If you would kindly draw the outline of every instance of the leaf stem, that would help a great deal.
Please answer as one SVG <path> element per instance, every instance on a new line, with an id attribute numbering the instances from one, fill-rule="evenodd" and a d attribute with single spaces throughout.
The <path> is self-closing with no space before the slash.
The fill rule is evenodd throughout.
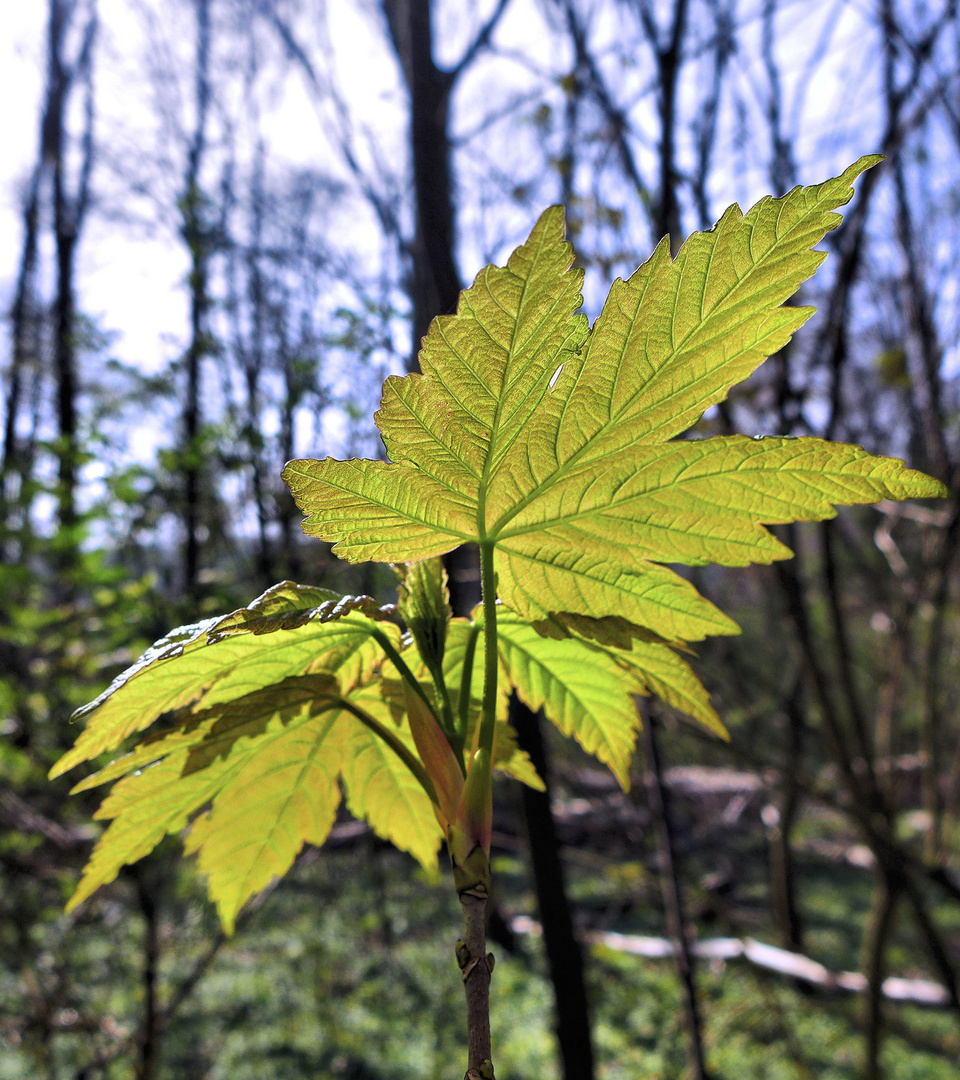
<path id="1" fill-rule="evenodd" d="M 465 650 L 461 673 L 461 683 L 459 691 L 457 729 L 461 742 L 465 742 L 469 721 L 469 710 L 472 693 L 473 672 L 477 641 L 479 636 L 480 628 L 479 624 L 474 624 L 471 629 Z"/>
<path id="2" fill-rule="evenodd" d="M 404 744 L 395 733 L 357 705 L 345 699 L 339 699 L 338 705 L 349 712 L 385 742 L 397 755 L 419 782 L 428 796 L 435 805 L 439 805 L 437 794 L 432 781 L 421 763 Z"/>
<path id="3" fill-rule="evenodd" d="M 435 664 L 430 666 L 430 671 L 434 684 L 440 706 L 439 724 L 451 745 L 462 766 L 464 739 L 454 719 L 450 694 L 446 684 L 441 665 Z"/>
<path id="4" fill-rule="evenodd" d="M 385 634 L 378 629 L 374 629 L 370 634 L 380 645 L 387 657 L 393 664 L 400 675 L 426 704 L 435 719 L 443 727 L 441 719 L 437 714 L 436 709 L 423 689 L 419 681 Z"/>
<path id="5" fill-rule="evenodd" d="M 484 676 L 483 707 L 478 747 L 487 750 L 492 762 L 495 727 L 498 672 L 498 656 L 496 610 L 496 578 L 494 568 L 494 543 L 488 540 L 480 543 L 482 596 L 484 623 Z"/>

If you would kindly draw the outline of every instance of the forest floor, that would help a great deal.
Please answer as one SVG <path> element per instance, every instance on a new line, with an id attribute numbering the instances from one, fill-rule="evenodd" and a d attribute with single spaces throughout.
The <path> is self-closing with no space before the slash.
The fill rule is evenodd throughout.
<path id="1" fill-rule="evenodd" d="M 183 915 L 161 927 L 161 998 L 167 998 L 206 960 L 204 975 L 171 1022 L 164 1038 L 162 1080 L 448 1080 L 462 1056 L 462 994 L 452 955 L 461 913 L 443 869 L 435 880 L 344 815 L 325 849 L 304 851 L 295 869 L 240 921 L 236 938 L 223 942 L 189 863 L 183 865 L 175 901 Z M 625 795 L 605 772 L 574 763 L 558 767 L 554 806 L 575 920 L 584 943 L 599 1080 L 680 1080 L 688 1075 L 681 991 L 670 956 L 657 959 L 635 955 L 617 943 L 665 934 L 656 851 L 641 782 Z M 862 1075 L 864 997 L 835 987 L 826 990 L 747 962 L 714 957 L 699 963 L 696 976 L 704 1013 L 704 1040 L 709 1067 L 715 1080 L 858 1080 Z M 728 768 L 680 767 L 667 772 L 689 919 L 694 940 L 737 938 L 777 945 L 781 939 L 770 913 L 770 793 L 762 775 Z M 540 939 L 535 932 L 536 902 L 529 878 L 516 792 L 505 783 L 499 791 L 494 837 L 497 915 L 492 933 L 497 962 L 493 986 L 493 1027 L 499 1076 L 511 1080 L 551 1080 L 559 1075 L 552 1025 L 552 992 Z M 796 830 L 798 897 L 805 955 L 831 972 L 858 972 L 874 882 L 870 858 L 841 813 L 805 802 Z M 950 1011 L 888 1001 L 883 1062 L 887 1080 L 960 1080 L 960 1026 Z M 76 952 L 86 953 L 91 991 L 108 1016 L 117 942 L 103 941 L 103 919 L 109 924 L 110 890 L 105 890 L 74 929 Z M 889 951 L 889 975 L 931 980 L 923 950 L 903 919 Z M 74 1077 L 90 1055 L 89 1033 L 67 1028 L 59 1039 L 58 1058 Z M 0 1041 L 0 1080 L 34 1080 L 27 1056 Z M 131 1077 L 131 1054 L 120 1054 L 103 1076 Z M 944 907 L 940 926 L 960 943 L 960 920 Z M 105 1045 L 124 1036 L 121 1022 L 97 1037 Z"/>

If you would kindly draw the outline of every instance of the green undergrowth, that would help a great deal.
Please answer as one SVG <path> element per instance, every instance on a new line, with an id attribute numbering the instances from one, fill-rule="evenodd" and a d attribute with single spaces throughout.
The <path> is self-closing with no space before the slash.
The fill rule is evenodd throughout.
<path id="1" fill-rule="evenodd" d="M 451 934 L 433 929 L 455 925 L 457 901 L 445 880 L 431 881 L 409 859 L 370 840 L 348 851 L 328 850 L 303 861 L 239 927 L 235 938 L 221 947 L 207 973 L 166 1034 L 160 1080 L 445 1080 L 462 1039 L 462 989 L 451 977 Z M 699 974 L 709 1066 L 718 1080 L 854 1080 L 861 1075 L 862 1041 L 857 1028 L 859 1000 L 805 995 L 787 981 L 736 962 L 701 966 Z M 599 1080 L 682 1080 L 687 1074 L 681 992 L 671 965 L 595 946 L 586 965 L 593 1004 Z M 524 936 L 515 956 L 498 947 L 492 1022 L 500 1050 L 499 1074 L 511 1080 L 552 1080 L 559 1075 L 552 1029 L 552 992 L 540 941 Z M 659 934 L 655 878 L 638 863 L 612 863 L 604 874 L 578 867 L 575 857 L 568 862 L 578 911 L 607 912 L 605 929 Z M 910 1029 L 911 1039 L 893 1033 L 884 1046 L 887 1080 L 960 1080 L 960 1070 L 946 1055 L 960 1056 L 955 1020 L 948 1014 L 894 1006 L 889 1012 L 895 1027 Z M 109 987 L 130 986 L 132 971 L 117 979 L 116 952 L 103 932 L 116 902 L 109 890 L 91 904 L 90 924 L 70 934 L 75 963 L 85 974 L 91 1005 L 132 1029 L 141 1001 Z M 186 866 L 162 927 L 161 997 L 192 970 L 216 933 L 213 913 L 202 903 L 199 886 Z M 840 908 L 860 910 L 870 882 L 869 871 L 832 874 L 807 857 L 802 867 L 811 950 L 830 933 Z M 519 860 L 503 855 L 499 861 L 500 902 L 506 914 L 533 913 L 533 897 Z M 74 1076 L 91 1055 L 89 1038 L 66 1029 L 51 1047 L 51 1076 Z M 36 1075 L 25 1054 L 0 1040 L 0 1080 L 26 1080 Z M 128 1052 L 102 1073 L 110 1080 L 133 1078 L 134 1055 Z M 909 941 L 895 944 L 892 960 L 909 962 Z M 842 943 L 835 962 L 848 965 L 856 946 Z M 750 931 L 763 940 L 776 940 L 770 927 L 759 924 Z M 622 899 L 632 891 L 643 902 L 626 909 Z M 733 926 L 716 925 L 702 934 L 730 933 Z M 694 885 L 689 896 L 694 905 L 702 898 Z M 944 1054 L 922 1048 L 939 1042 Z"/>

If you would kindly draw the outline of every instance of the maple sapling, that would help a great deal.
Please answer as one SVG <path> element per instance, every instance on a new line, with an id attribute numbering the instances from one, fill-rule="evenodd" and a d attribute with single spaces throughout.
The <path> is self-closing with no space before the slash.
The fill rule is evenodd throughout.
<path id="1" fill-rule="evenodd" d="M 837 178 L 761 201 L 744 216 L 734 205 L 711 231 L 691 235 L 673 260 L 666 239 L 628 281 L 616 280 L 593 328 L 580 311 L 582 275 L 565 238 L 562 208 L 548 208 L 504 268 L 486 267 L 462 295 L 456 314 L 434 319 L 420 355 L 422 373 L 387 378 L 376 419 L 389 460 L 301 460 L 288 463 L 283 474 L 305 516 L 304 529 L 348 560 L 394 562 L 401 577 L 397 607 L 283 581 L 237 612 L 176 629 L 77 714 L 87 726 L 51 775 L 100 756 L 163 719 L 165 723 L 74 790 L 116 781 L 96 816 L 112 821 L 93 851 L 70 908 L 170 835 L 184 831 L 228 934 L 245 901 L 288 870 L 304 843 L 323 844 L 341 801 L 377 833 L 432 869 L 445 840 L 467 927 L 455 950 L 467 995 L 468 1074 L 472 1080 L 493 1078 L 488 999 L 492 960 L 486 953 L 484 919 L 490 888 L 491 773 L 495 770 L 543 788 L 508 724 L 507 701 L 512 690 L 609 767 L 626 789 L 638 726 L 635 695 L 652 694 L 724 736 L 724 727 L 684 655 L 686 645 L 739 627 L 666 564 L 746 566 L 791 556 L 765 525 L 831 518 L 837 505 L 945 495 L 940 482 L 859 447 L 811 438 L 678 438 L 793 335 L 813 309 L 784 305 L 825 257 L 813 248 L 836 225 L 858 175 L 881 159 L 862 158 Z M 439 555 L 469 541 L 479 544 L 483 600 L 469 618 L 452 618 Z"/>

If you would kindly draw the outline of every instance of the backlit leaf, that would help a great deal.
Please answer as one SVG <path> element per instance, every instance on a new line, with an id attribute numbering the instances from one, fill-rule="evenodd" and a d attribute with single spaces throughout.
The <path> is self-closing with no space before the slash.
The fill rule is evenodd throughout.
<path id="1" fill-rule="evenodd" d="M 393 612 L 367 597 L 323 598 L 327 593 L 283 582 L 240 611 L 177 629 L 153 645 L 137 662 L 118 676 L 102 695 L 74 715 L 88 724 L 73 748 L 57 762 L 50 774 L 55 777 L 84 761 L 116 748 L 126 737 L 153 724 L 163 714 L 183 708 L 198 709 L 233 700 L 292 676 L 321 672 L 336 672 L 344 690 L 372 677 L 384 655 L 372 635 L 376 630 L 399 642 L 399 629 L 384 620 Z"/>
<path id="2" fill-rule="evenodd" d="M 574 269 L 559 207 L 547 210 L 505 268 L 487 267 L 463 294 L 456 315 L 436 318 L 422 346 L 421 373 L 387 379 L 377 420 L 390 461 L 295 461 L 283 473 L 306 517 L 305 531 L 332 542 L 345 558 L 401 561 L 431 557 L 470 539 L 494 547 L 498 594 L 507 606 L 549 636 L 591 632 L 613 645 L 627 626 L 679 641 L 737 632 L 738 627 L 665 564 L 768 562 L 790 554 L 762 525 L 831 517 L 836 504 L 943 495 L 943 485 L 894 461 L 816 439 L 748 439 L 738 435 L 690 442 L 670 441 L 785 343 L 811 311 L 782 305 L 824 259 L 813 247 L 840 219 L 834 211 L 851 199 L 855 177 L 880 159 L 865 157 L 836 179 L 758 203 L 746 216 L 732 206 L 712 231 L 693 234 L 673 260 L 665 243 L 628 281 L 616 281 L 592 332 L 579 312 L 582 274 Z"/>
<path id="3" fill-rule="evenodd" d="M 688 663 L 674 649 L 662 644 L 634 640 L 629 650 L 605 649 L 616 663 L 628 669 L 638 684 L 637 692 L 654 694 L 665 703 L 695 719 L 722 738 L 729 738 L 727 731 L 712 705 L 707 691 Z"/>
<path id="4" fill-rule="evenodd" d="M 129 776 L 117 783 L 95 816 L 100 819 L 114 819 L 98 841 L 84 871 L 80 884 L 67 905 L 70 911 L 101 886 L 114 880 L 121 867 L 145 856 L 168 834 L 178 834 L 186 825 L 191 815 L 201 808 L 215 793 L 228 769 L 225 764 L 185 778 L 181 775 L 188 750 L 180 749 L 158 764 Z"/>
<path id="5" fill-rule="evenodd" d="M 422 561 L 398 565 L 396 569 L 400 580 L 398 609 L 417 644 L 420 656 L 430 670 L 441 668 L 448 625 L 451 617 L 446 575 L 440 559 L 428 559 Z"/>
<path id="6" fill-rule="evenodd" d="M 117 781 L 95 816 L 113 821 L 98 842 L 76 894 L 70 901 L 71 908 L 100 886 L 113 880 L 121 866 L 143 857 L 167 835 L 181 832 L 190 818 L 225 790 L 237 792 L 236 780 L 253 757 L 264 755 L 275 760 L 278 753 L 270 748 L 285 733 L 306 725 L 338 705 L 340 696 L 335 681 L 331 689 L 328 677 L 323 686 L 301 686 L 297 705 L 290 694 L 272 688 L 243 701 L 238 710 L 212 710 L 152 745 L 154 763 Z M 216 725 L 225 718 L 235 726 L 226 745 Z M 244 732 L 235 730 L 242 722 L 248 705 L 250 725 Z M 274 711 L 266 701 L 271 691 L 282 704 Z M 116 763 L 116 768 L 130 769 L 132 754 Z M 197 747 L 204 747 L 192 770 L 188 764 Z M 245 839 L 257 840 L 256 830 Z M 331 814 L 340 799 L 338 790 Z M 303 745 L 301 740 L 288 745 Z"/>
<path id="7" fill-rule="evenodd" d="M 334 822 L 340 795 L 337 779 L 343 760 L 343 740 L 338 729 L 338 715 L 325 713 L 301 723 L 285 726 L 273 720 L 267 732 L 227 758 L 227 765 L 234 761 L 231 778 L 218 790 L 211 809 L 193 824 L 185 846 L 187 853 L 199 852 L 198 867 L 208 877 L 208 888 L 227 933 L 232 932 L 237 913 L 245 901 L 289 869 L 304 843 L 323 844 Z"/>
<path id="8" fill-rule="evenodd" d="M 624 677 L 624 672 L 610 656 L 576 639 L 554 640 L 541 638 L 526 621 L 502 606 L 497 615 L 499 647 L 508 676 L 523 701 L 533 710 L 543 708 L 546 715 L 566 735 L 571 735 L 589 752 L 609 766 L 625 789 L 629 788 L 629 772 L 639 721 L 631 693 L 641 690 L 640 684 Z"/>
<path id="9" fill-rule="evenodd" d="M 421 786 L 388 745 L 346 712 L 344 717 L 351 721 L 345 728 L 342 774 L 349 809 L 356 817 L 366 820 L 378 835 L 413 855 L 429 871 L 437 870 L 437 850 L 443 837 L 432 804 Z M 390 708 L 375 686 L 351 694 L 351 701 L 379 719 L 386 726 L 393 724 Z M 412 752 L 416 750 L 408 728 L 405 724 L 397 733 Z"/>
<path id="10" fill-rule="evenodd" d="M 118 780 L 96 816 L 113 821 L 99 841 L 70 907 L 75 906 L 101 885 L 112 881 L 121 867 L 148 854 L 167 834 L 179 834 L 196 814 L 213 804 L 193 822 L 186 844 L 187 853 L 199 853 L 199 869 L 207 875 L 209 892 L 229 933 L 243 902 L 287 871 L 304 843 L 323 844 L 332 826 L 340 800 L 339 777 L 343 778 L 349 809 L 383 837 L 414 856 L 429 870 L 434 870 L 441 833 L 428 795 L 392 749 L 344 705 L 344 700 L 386 726 L 393 725 L 390 709 L 375 687 L 360 688 L 344 696 L 332 675 L 299 677 L 200 713 L 148 748 L 156 762 Z M 95 778 L 102 783 L 115 770 L 128 769 L 140 760 L 138 750 Z M 393 735 L 413 753 L 415 744 L 406 725 Z"/>
<path id="11" fill-rule="evenodd" d="M 75 786 L 72 792 L 79 792 L 112 781 L 137 769 L 151 764 L 183 748 L 190 750 L 184 766 L 185 775 L 203 768 L 217 758 L 225 758 L 237 739 L 254 737 L 264 732 L 270 720 L 276 717 L 282 724 L 300 716 L 305 708 L 321 709 L 340 697 L 342 687 L 333 675 L 325 673 L 319 675 L 295 676 L 237 699 L 194 712 L 182 710 L 172 727 L 161 734 L 147 737 L 135 749 Z"/>

